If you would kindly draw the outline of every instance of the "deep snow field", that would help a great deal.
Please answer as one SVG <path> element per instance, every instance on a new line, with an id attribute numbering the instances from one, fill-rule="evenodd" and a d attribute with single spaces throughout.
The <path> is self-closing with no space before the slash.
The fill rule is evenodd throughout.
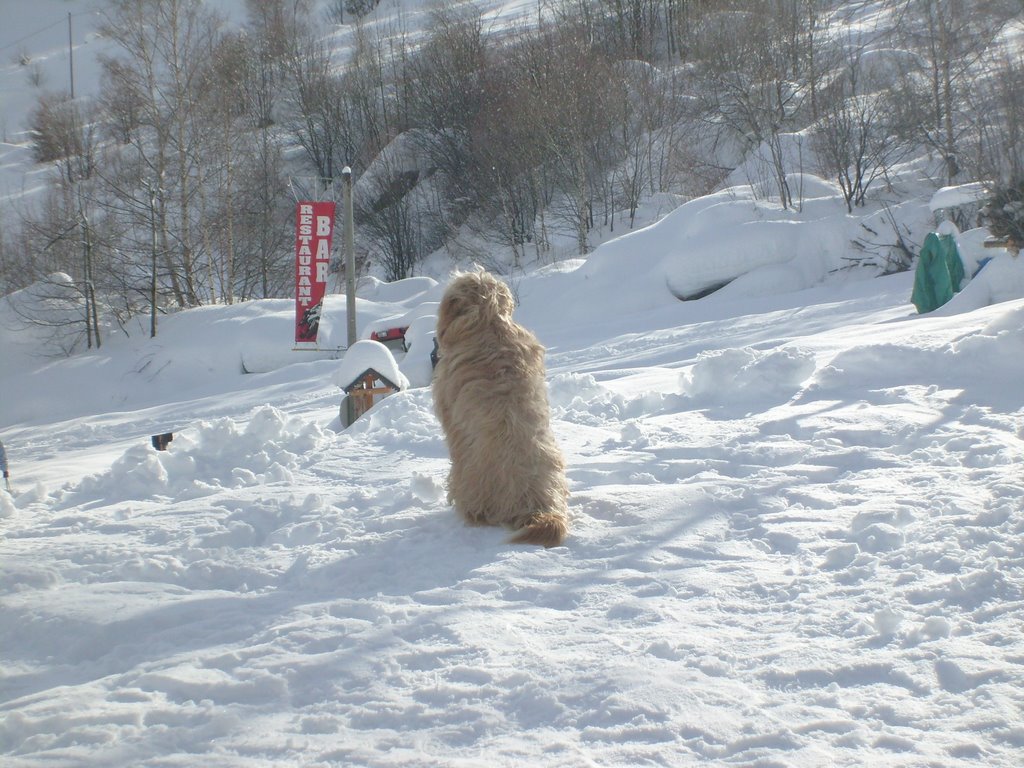
<path id="1" fill-rule="evenodd" d="M 361 333 L 401 316 L 422 316 L 416 342 L 396 361 L 413 386 L 384 400 L 346 431 L 339 424 L 339 361 L 291 353 L 291 300 L 194 309 L 164 318 L 157 339 L 109 334 L 102 349 L 52 361 L 32 356 L 27 331 L 13 333 L 9 299 L 3 303 L 0 432 L 10 458 L 13 494 L 0 493 L 0 755 L 4 766 L 762 766 L 1019 766 L 1024 763 L 1024 409 L 1024 269 L 1004 251 L 936 314 L 918 317 L 909 301 L 913 273 L 870 279 L 823 269 L 842 257 L 842 237 L 823 237 L 847 218 L 810 203 L 800 216 L 756 205 L 734 190 L 684 206 L 658 224 L 608 243 L 583 262 L 568 262 L 515 279 L 519 319 L 547 344 L 553 427 L 568 459 L 573 529 L 566 546 L 549 550 L 508 545 L 505 530 L 464 527 L 445 501 L 446 450 L 427 386 L 431 313 L 445 285 L 425 276 L 394 284 L 364 281 L 357 306 Z M 730 287 L 697 302 L 674 298 L 688 244 L 724 220 L 734 247 L 755 255 Z M 783 263 L 762 264 L 765 220 L 787 218 L 800 235 L 776 249 Z M 345 298 L 331 296 L 321 332 L 324 346 L 341 342 Z M 150 434 L 175 432 L 167 452 L 152 449 Z M 243 359 L 259 360 L 264 373 L 242 374 Z M 978 235 L 963 233 L 965 255 Z"/>

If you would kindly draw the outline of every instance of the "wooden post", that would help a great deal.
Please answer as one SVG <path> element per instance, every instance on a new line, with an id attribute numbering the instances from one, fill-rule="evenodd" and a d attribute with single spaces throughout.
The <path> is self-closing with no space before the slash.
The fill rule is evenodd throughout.
<path id="1" fill-rule="evenodd" d="M 343 427 L 348 427 L 364 414 L 371 409 L 374 404 L 376 396 L 380 395 L 387 396 L 400 390 L 393 386 L 376 371 L 371 368 L 344 389 L 346 394 L 342 401 L 340 412 L 340 417 Z"/>
<path id="2" fill-rule="evenodd" d="M 1008 236 L 1000 238 L 992 237 L 986 239 L 982 245 L 986 248 L 1004 248 L 1014 256 L 1019 255 L 1020 245 L 1011 237 Z"/>

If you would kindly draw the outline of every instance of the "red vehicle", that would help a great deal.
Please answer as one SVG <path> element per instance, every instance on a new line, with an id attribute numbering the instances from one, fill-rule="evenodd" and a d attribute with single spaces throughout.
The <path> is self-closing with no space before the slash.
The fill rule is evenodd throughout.
<path id="1" fill-rule="evenodd" d="M 400 344 L 402 351 L 407 351 L 405 344 L 405 334 L 409 327 L 397 327 L 384 330 L 372 332 L 370 336 L 371 339 L 385 344 L 389 346 Z"/>

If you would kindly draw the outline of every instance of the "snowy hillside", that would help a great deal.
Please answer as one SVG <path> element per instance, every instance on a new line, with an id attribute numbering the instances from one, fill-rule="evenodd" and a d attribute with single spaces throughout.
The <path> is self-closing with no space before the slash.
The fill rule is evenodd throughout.
<path id="1" fill-rule="evenodd" d="M 19 206 L 43 189 L 52 172 L 48 167 L 34 163 L 30 150 L 29 117 L 40 96 L 46 93 L 74 93 L 76 97 L 96 97 L 101 81 L 101 58 L 115 55 L 116 47 L 99 33 L 105 11 L 109 12 L 111 4 L 106 0 L 0 0 L 0 14 L 3 24 L 0 40 L 0 201 L 7 206 Z M 406 34 L 413 34 L 425 24 L 430 3 L 423 0 L 384 0 L 379 13 L 367 16 L 362 25 L 364 33 L 387 35 L 395 18 L 402 18 L 407 25 Z M 484 22 L 495 27 L 515 23 L 536 13 L 535 4 L 519 0 L 474 0 L 473 5 L 481 10 Z M 240 26 L 245 18 L 245 0 L 204 0 L 226 22 L 229 28 Z M 354 43 L 356 31 L 355 25 L 337 26 L 333 29 L 328 39 L 338 58 L 344 60 Z M 326 18 L 330 0 L 312 0 L 313 18 Z M 0 219 L 11 213 L 7 210 Z"/>
<path id="2" fill-rule="evenodd" d="M 1024 755 L 1024 649 L 1018 619 L 1024 600 L 1024 414 L 1019 383 L 1024 375 L 1024 299 L 991 304 L 987 267 L 942 314 L 918 317 L 909 302 L 912 274 L 786 288 L 769 269 L 761 290 L 682 303 L 671 295 L 655 244 L 672 241 L 664 224 L 611 244 L 582 265 L 569 264 L 517 280 L 518 317 L 546 342 L 555 433 L 568 458 L 573 528 L 566 547 L 548 550 L 508 545 L 505 531 L 464 527 L 445 502 L 446 449 L 427 386 L 388 397 L 348 430 L 339 430 L 338 360 L 314 360 L 245 376 L 239 361 L 247 349 L 289 363 L 290 318 L 282 300 L 205 308 L 168 317 L 156 341 L 111 339 L 100 352 L 31 365 L 6 334 L 0 352 L 24 370 L 3 369 L 2 437 L 10 457 L 13 493 L 0 493 L 0 750 L 9 766 L 463 766 L 498 765 L 1019 766 Z M 364 286 L 358 309 L 363 332 L 388 317 L 428 314 L 444 285 L 422 280 Z M 344 326 L 344 299 L 332 296 L 322 328 L 329 339 Z M 151 448 L 150 434 L 175 433 L 166 453 Z M 627 262 L 636 266 L 634 283 L 619 277 Z M 760 232 L 739 245 L 752 250 L 764 239 Z M 1003 254 L 1008 274 L 1020 274 L 1017 261 Z"/>

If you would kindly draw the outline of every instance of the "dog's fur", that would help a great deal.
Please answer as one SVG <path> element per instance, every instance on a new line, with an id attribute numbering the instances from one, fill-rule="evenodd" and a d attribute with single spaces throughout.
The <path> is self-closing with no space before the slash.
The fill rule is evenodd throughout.
<path id="1" fill-rule="evenodd" d="M 437 331 L 440 355 L 433 382 L 434 407 L 446 436 L 451 458 L 447 497 L 468 524 L 505 525 L 518 531 L 511 542 L 553 546 L 561 544 L 568 532 L 567 487 L 563 454 L 552 436 L 545 380 L 544 349 L 531 332 L 511 320 L 515 303 L 507 285 L 488 273 L 481 271 L 458 275 L 447 288 L 439 308 Z"/>

